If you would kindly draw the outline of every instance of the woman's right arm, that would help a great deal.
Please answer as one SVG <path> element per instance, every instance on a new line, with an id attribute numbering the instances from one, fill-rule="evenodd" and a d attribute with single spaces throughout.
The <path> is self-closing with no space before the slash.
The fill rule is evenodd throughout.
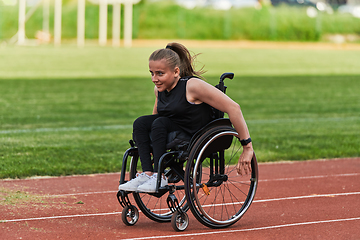
<path id="1" fill-rule="evenodd" d="M 187 97 L 188 101 L 195 102 L 198 100 L 204 102 L 217 109 L 228 114 L 230 120 L 236 130 L 238 134 L 239 140 L 251 138 L 246 123 L 239 105 L 229 97 L 218 89 L 206 82 L 195 78 L 193 78 L 187 81 Z M 253 155 L 253 149 L 251 141 L 248 145 L 243 146 L 243 151 L 240 156 L 237 166 L 237 171 L 241 176 L 243 172 L 246 174 L 251 173 L 251 162 Z"/>

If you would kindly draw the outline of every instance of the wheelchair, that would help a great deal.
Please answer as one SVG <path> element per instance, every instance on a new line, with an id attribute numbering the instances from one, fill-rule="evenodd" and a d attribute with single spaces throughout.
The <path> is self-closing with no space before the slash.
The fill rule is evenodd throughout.
<path id="1" fill-rule="evenodd" d="M 258 167 L 255 152 L 251 162 L 251 173 L 247 175 L 237 175 L 236 164 L 242 151 L 242 147 L 236 131 L 228 118 L 224 118 L 224 113 L 213 108 L 215 119 L 202 128 L 188 142 L 174 137 L 176 133 L 170 133 L 168 137 L 167 152 L 162 155 L 159 161 L 158 174 L 163 172 L 168 179 L 168 186 L 160 187 L 161 174 L 157 175 L 157 185 L 155 193 L 130 192 L 119 190 L 116 197 L 123 208 L 121 217 L 123 222 L 129 226 L 136 224 L 139 218 L 139 210 L 131 203 L 128 195 L 132 194 L 134 200 L 143 214 L 152 220 L 159 222 L 170 222 L 175 231 L 184 231 L 188 226 L 190 220 L 186 212 L 190 209 L 194 217 L 205 226 L 212 228 L 225 228 L 237 222 L 249 208 L 255 196 L 258 183 Z M 125 177 L 132 180 L 141 169 L 138 151 L 133 140 L 129 140 L 131 147 L 124 153 L 119 184 L 126 183 Z M 227 88 L 224 84 L 224 78 L 233 79 L 234 73 L 223 73 L 220 78 L 220 82 L 216 87 L 225 93 Z M 129 174 L 126 173 L 129 160 Z"/>

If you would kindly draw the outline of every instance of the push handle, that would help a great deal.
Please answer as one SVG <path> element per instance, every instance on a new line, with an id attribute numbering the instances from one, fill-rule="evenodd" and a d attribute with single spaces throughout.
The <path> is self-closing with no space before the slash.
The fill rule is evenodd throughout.
<path id="1" fill-rule="evenodd" d="M 234 75 L 234 73 L 228 72 L 221 74 L 219 84 L 216 85 L 216 89 L 217 88 L 222 91 L 222 92 L 226 94 L 226 89 L 228 88 L 224 85 L 224 81 L 226 78 L 233 79 Z M 214 117 L 217 118 L 222 118 L 224 117 L 224 113 L 216 109 L 214 109 Z"/>
<path id="2" fill-rule="evenodd" d="M 223 73 L 220 78 L 220 82 L 223 82 L 225 80 L 223 79 L 230 78 L 228 79 L 233 79 L 234 75 L 234 73 L 228 72 L 224 73 Z"/>
<path id="3" fill-rule="evenodd" d="M 223 73 L 220 77 L 220 80 L 218 85 L 216 87 L 222 91 L 222 92 L 226 93 L 226 88 L 228 88 L 224 85 L 224 81 L 226 78 L 233 79 L 234 75 L 234 73 L 229 72 L 225 72 L 227 73 Z"/>

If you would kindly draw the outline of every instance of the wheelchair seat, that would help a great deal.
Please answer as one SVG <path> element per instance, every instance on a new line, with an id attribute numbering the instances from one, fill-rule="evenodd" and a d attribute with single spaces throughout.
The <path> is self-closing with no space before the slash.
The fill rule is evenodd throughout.
<path id="1" fill-rule="evenodd" d="M 220 118 L 212 121 L 199 130 L 191 137 L 187 134 L 181 131 L 178 131 L 170 132 L 167 137 L 167 143 L 166 148 L 169 149 L 180 149 L 186 146 L 188 149 L 191 148 L 198 138 L 207 131 L 212 128 L 218 126 L 233 126 L 228 118 Z"/>
<path id="2" fill-rule="evenodd" d="M 168 134 L 167 139 L 167 143 L 166 148 L 169 149 L 179 149 L 184 147 L 188 145 L 190 141 L 191 137 L 189 135 L 182 131 L 174 131 L 169 133 Z"/>
<path id="3" fill-rule="evenodd" d="M 187 148 L 191 148 L 198 138 L 207 131 L 212 128 L 218 126 L 229 126 L 231 127 L 232 125 L 229 119 L 225 118 L 220 118 L 212 121 L 199 130 L 191 137 L 187 134 L 181 131 L 174 131 L 169 133 L 167 137 L 167 143 L 166 147 L 168 150 L 171 149 L 181 149 L 185 147 Z"/>
<path id="4" fill-rule="evenodd" d="M 167 134 L 166 149 L 169 150 L 177 150 L 182 149 L 187 147 L 190 141 L 191 137 L 189 135 L 182 131 L 174 131 Z M 135 146 L 137 146 L 135 137 L 133 136 L 134 147 Z M 150 146 L 153 147 L 151 142 Z M 151 135 L 150 138 L 151 140 Z"/>

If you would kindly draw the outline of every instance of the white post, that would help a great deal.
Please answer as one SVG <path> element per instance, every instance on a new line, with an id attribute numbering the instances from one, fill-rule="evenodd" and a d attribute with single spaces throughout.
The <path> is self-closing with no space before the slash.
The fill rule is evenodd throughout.
<path id="1" fill-rule="evenodd" d="M 83 47 L 85 43 L 85 0 L 78 0 L 77 20 L 77 44 L 79 47 Z"/>
<path id="2" fill-rule="evenodd" d="M 124 46 L 127 47 L 131 47 L 132 43 L 132 18 L 133 8 L 133 4 L 132 0 L 126 0 L 124 6 L 125 4 L 124 21 Z"/>
<path id="3" fill-rule="evenodd" d="M 49 21 L 50 5 L 50 1 L 48 0 L 43 0 L 43 32 L 48 33 L 49 33 Z"/>
<path id="4" fill-rule="evenodd" d="M 119 1 L 114 1 L 113 6 L 113 17 L 112 36 L 112 44 L 115 48 L 116 47 L 120 46 L 120 36 L 121 10 L 121 6 Z"/>
<path id="5" fill-rule="evenodd" d="M 26 7 L 26 0 L 19 0 L 19 14 L 18 36 L 18 44 L 20 45 L 24 45 L 25 43 L 25 25 Z"/>
<path id="6" fill-rule="evenodd" d="M 104 46 L 106 45 L 107 41 L 107 5 L 107 0 L 100 0 L 99 3 L 99 45 Z"/>
<path id="7" fill-rule="evenodd" d="M 61 30 L 62 6 L 62 0 L 55 0 L 54 9 L 54 43 L 57 47 L 58 46 L 61 44 Z"/>

